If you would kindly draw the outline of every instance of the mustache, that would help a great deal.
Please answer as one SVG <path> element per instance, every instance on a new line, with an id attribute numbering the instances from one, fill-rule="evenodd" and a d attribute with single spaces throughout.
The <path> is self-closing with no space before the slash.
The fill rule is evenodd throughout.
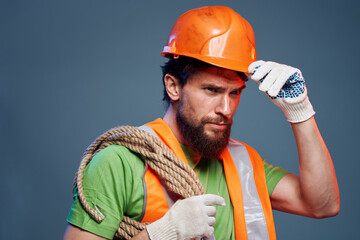
<path id="1" fill-rule="evenodd" d="M 218 116 L 216 117 L 207 117 L 202 120 L 203 123 L 212 123 L 219 124 L 232 125 L 233 121 L 232 118 L 226 118 L 222 116 Z"/>

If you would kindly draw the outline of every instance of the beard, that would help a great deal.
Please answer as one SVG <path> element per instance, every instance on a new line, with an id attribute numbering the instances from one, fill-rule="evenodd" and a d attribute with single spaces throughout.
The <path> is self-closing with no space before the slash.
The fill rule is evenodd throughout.
<path id="1" fill-rule="evenodd" d="M 197 152 L 204 158 L 218 158 L 228 143 L 231 130 L 232 120 L 226 120 L 226 118 L 220 115 L 215 118 L 207 117 L 203 118 L 198 124 L 190 117 L 186 116 L 184 109 L 183 102 L 180 102 L 178 110 L 176 114 L 176 121 L 180 131 L 185 141 L 191 148 Z M 205 131 L 205 124 L 210 122 L 211 123 L 220 123 L 226 122 L 228 127 L 223 130 L 214 130 L 214 137 L 209 136 Z M 222 132 L 219 136 L 219 132 Z"/>

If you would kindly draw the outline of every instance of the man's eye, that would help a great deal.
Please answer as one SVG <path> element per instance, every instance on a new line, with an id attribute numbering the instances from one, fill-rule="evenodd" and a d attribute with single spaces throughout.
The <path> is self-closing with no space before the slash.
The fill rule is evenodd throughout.
<path id="1" fill-rule="evenodd" d="M 231 93 L 231 94 L 236 95 L 240 95 L 242 91 L 243 90 L 236 90 L 232 92 Z"/>
<path id="2" fill-rule="evenodd" d="M 205 89 L 208 91 L 211 92 L 216 92 L 216 89 L 214 88 L 209 87 Z"/>

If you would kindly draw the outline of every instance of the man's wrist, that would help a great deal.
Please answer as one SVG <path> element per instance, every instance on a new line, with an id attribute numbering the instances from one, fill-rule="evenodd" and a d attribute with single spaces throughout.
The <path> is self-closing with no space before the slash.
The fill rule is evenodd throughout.
<path id="1" fill-rule="evenodd" d="M 277 102 L 276 105 L 280 107 L 283 112 L 285 116 L 287 121 L 291 123 L 297 123 L 305 121 L 312 117 L 315 113 L 315 112 L 311 103 L 310 102 L 308 97 L 306 96 L 304 100 L 300 102 L 296 103 L 286 103 L 282 101 Z"/>
<path id="2" fill-rule="evenodd" d="M 165 220 L 162 218 L 158 220 L 157 221 L 146 226 L 146 230 L 151 240 L 176 240 L 177 238 L 177 234 L 171 223 L 170 225 L 166 218 Z"/>

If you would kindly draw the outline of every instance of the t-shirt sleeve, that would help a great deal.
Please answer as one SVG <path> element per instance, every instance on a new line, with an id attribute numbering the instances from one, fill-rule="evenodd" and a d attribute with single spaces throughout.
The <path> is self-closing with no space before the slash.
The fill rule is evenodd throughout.
<path id="1" fill-rule="evenodd" d="M 74 202 L 67 219 L 67 221 L 71 224 L 105 238 L 112 239 L 115 233 L 118 228 L 124 214 L 136 219 L 141 214 L 143 203 L 143 194 L 142 175 L 144 167 L 142 162 L 138 157 L 123 146 L 113 145 L 102 150 L 93 158 L 84 171 L 83 180 L 83 187 L 86 200 L 93 209 L 97 208 L 105 217 L 101 223 L 97 223 L 84 209 L 81 204 L 76 191 L 74 195 Z"/>
<path id="2" fill-rule="evenodd" d="M 269 164 L 263 158 L 264 170 L 265 168 L 266 182 L 269 196 L 271 196 L 272 193 L 278 183 L 288 172 L 283 169 L 279 167 L 274 167 L 273 165 Z"/>

